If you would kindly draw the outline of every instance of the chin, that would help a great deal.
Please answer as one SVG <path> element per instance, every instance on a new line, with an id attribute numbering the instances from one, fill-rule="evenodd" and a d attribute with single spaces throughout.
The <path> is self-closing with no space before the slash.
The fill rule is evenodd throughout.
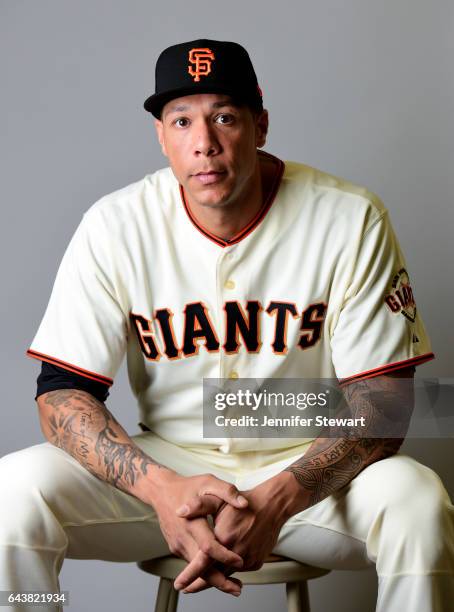
<path id="1" fill-rule="evenodd" d="M 217 190 L 210 189 L 195 193 L 189 192 L 192 197 L 193 201 L 202 206 L 213 208 L 221 208 L 229 205 L 231 198 L 231 192 L 221 192 Z"/>
<path id="2" fill-rule="evenodd" d="M 223 198 L 210 198 L 205 200 L 203 199 L 199 200 L 199 204 L 206 207 L 211 208 L 218 208 L 216 209 L 228 207 L 230 205 L 231 201 L 229 197 L 225 197 Z"/>

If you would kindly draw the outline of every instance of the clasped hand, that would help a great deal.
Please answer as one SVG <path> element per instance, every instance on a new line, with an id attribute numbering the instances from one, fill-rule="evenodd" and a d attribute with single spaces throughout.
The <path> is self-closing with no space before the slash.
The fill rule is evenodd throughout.
<path id="1" fill-rule="evenodd" d="M 276 544 L 281 527 L 287 519 L 286 506 L 278 496 L 272 494 L 271 479 L 249 490 L 240 492 L 235 486 L 207 473 L 189 478 L 175 475 L 166 487 L 167 510 L 173 509 L 173 518 L 168 511 L 163 511 L 162 502 L 157 507 L 161 528 L 172 553 L 190 562 L 174 581 L 174 587 L 187 593 L 194 593 L 213 586 L 227 593 L 238 596 L 241 592 L 242 582 L 236 578 L 229 577 L 233 572 L 259 569 Z M 213 517 L 213 529 L 208 520 L 209 516 Z M 175 505 L 177 499 L 183 502 Z"/>

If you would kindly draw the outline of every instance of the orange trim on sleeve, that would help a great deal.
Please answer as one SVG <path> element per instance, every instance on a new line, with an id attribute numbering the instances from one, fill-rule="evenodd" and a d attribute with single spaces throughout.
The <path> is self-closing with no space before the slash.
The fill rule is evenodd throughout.
<path id="1" fill-rule="evenodd" d="M 29 349 L 25 352 L 27 356 L 36 359 L 50 363 L 95 381 L 111 386 L 113 383 L 113 379 L 84 369 L 77 366 L 39 352 Z"/>
<path id="2" fill-rule="evenodd" d="M 427 353 L 422 355 L 405 360 L 388 364 L 339 380 L 340 386 L 359 380 L 370 378 L 384 374 L 413 365 L 416 366 L 432 359 L 436 356 L 432 353 Z"/>

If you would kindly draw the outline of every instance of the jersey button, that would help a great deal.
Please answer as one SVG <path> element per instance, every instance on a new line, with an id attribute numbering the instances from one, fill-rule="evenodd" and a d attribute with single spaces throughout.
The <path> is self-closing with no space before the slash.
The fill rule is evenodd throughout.
<path id="1" fill-rule="evenodd" d="M 229 279 L 230 280 L 225 281 L 224 286 L 226 289 L 233 290 L 235 287 L 236 286 L 234 281 Z"/>
<path id="2" fill-rule="evenodd" d="M 235 379 L 235 380 L 239 378 L 239 375 L 237 371 L 233 370 L 232 370 L 229 375 L 230 380 L 231 379 Z"/>

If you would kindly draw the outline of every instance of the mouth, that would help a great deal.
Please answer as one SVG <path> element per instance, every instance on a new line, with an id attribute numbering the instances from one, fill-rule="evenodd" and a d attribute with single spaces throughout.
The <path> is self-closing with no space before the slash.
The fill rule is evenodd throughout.
<path id="1" fill-rule="evenodd" d="M 222 180 L 227 173 L 224 171 L 220 171 L 211 170 L 207 171 L 202 171 L 196 174 L 191 175 L 192 178 L 194 178 L 201 183 L 205 185 L 210 184 L 216 183 Z"/>

